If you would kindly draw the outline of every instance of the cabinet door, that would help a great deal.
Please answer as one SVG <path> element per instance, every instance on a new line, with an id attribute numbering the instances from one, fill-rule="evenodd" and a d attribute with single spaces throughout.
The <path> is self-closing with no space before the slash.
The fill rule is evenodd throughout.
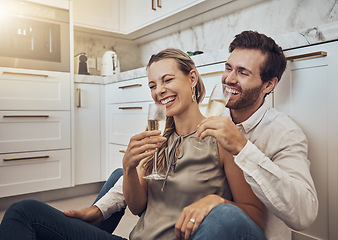
<path id="1" fill-rule="evenodd" d="M 69 73 L 54 72 L 48 71 L 41 71 L 24 69 L 6 68 L 0 68 L 0 110 L 70 110 L 70 77 Z"/>
<path id="2" fill-rule="evenodd" d="M 101 30 L 112 31 L 119 31 L 119 0 L 102 0 L 98 1 L 84 0 L 73 0 L 74 18 L 74 24 L 77 26 L 87 27 Z"/>
<path id="3" fill-rule="evenodd" d="M 150 90 L 148 86 L 148 78 L 146 77 L 142 77 L 136 79 L 128 80 L 110 84 L 107 87 L 107 103 L 120 103 L 131 102 L 148 101 L 152 101 Z"/>
<path id="4" fill-rule="evenodd" d="M 100 124 L 100 86 L 96 84 L 75 84 L 76 94 L 75 92 L 77 106 L 75 109 L 75 123 L 74 121 L 75 129 L 75 184 L 82 184 L 100 181 L 101 161 L 100 162 L 101 157 Z"/>
<path id="5" fill-rule="evenodd" d="M 0 111 L 0 153 L 20 152 L 27 151 L 34 151 L 70 148 L 70 112 L 68 111 Z"/>
<path id="6" fill-rule="evenodd" d="M 308 157 L 311 163 L 311 173 L 313 177 L 319 200 L 319 212 L 316 220 L 311 227 L 301 233 L 295 233 L 294 239 L 313 239 L 305 237 L 306 235 L 321 239 L 338 239 L 338 231 L 337 227 L 338 217 L 338 182 L 337 178 L 338 160 L 338 109 L 337 105 L 338 99 L 337 91 L 338 87 L 338 83 L 336 75 L 336 68 L 338 60 L 338 42 L 325 44 L 292 50 L 286 52 L 286 56 L 292 56 L 323 51 L 327 52 L 328 56 L 305 60 L 299 57 L 300 61 L 288 62 L 287 70 L 280 82 L 277 86 L 274 94 L 275 108 L 288 114 L 303 130 L 308 139 L 309 147 L 309 153 Z"/>
<path id="7" fill-rule="evenodd" d="M 205 0 L 189 0 L 185 1 L 177 0 L 125 0 L 121 2 L 121 21 L 123 24 L 123 28 L 128 32 L 137 30 L 141 28 L 149 25 L 155 22 L 166 18 L 167 17 L 191 7 L 200 2 L 202 2 Z"/>
<path id="8" fill-rule="evenodd" d="M 29 193 L 69 187 L 71 186 L 71 150 L 66 150 L 48 151 L 5 154 L 0 154 L 0 198 L 3 197 Z"/>
<path id="9" fill-rule="evenodd" d="M 113 144 L 109 144 L 108 147 L 108 156 L 107 161 L 106 174 L 105 179 L 107 179 L 115 169 L 123 167 L 122 162 L 123 157 L 126 149 L 127 149 L 127 146 L 125 145 Z"/>
<path id="10" fill-rule="evenodd" d="M 145 102 L 141 103 L 135 103 L 125 104 L 127 103 L 119 104 L 113 104 L 108 106 L 108 139 L 109 143 L 113 143 L 117 144 L 128 145 L 130 138 L 134 135 L 142 132 L 146 130 L 147 124 L 147 120 L 148 108 L 149 102 Z"/>

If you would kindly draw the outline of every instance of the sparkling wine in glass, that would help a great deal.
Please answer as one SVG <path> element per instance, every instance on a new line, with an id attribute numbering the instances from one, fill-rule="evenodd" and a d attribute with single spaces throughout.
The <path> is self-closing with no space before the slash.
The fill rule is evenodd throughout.
<path id="1" fill-rule="evenodd" d="M 166 122 L 166 107 L 163 105 L 153 103 L 155 104 L 149 104 L 148 117 L 148 130 L 152 131 L 153 130 L 160 130 L 162 135 L 164 133 Z M 145 179 L 162 180 L 164 180 L 164 176 L 159 175 L 157 171 L 157 159 L 158 151 L 156 151 L 154 155 L 153 164 L 153 169 L 151 174 L 147 176 L 144 176 Z"/>
<path id="2" fill-rule="evenodd" d="M 210 96 L 207 107 L 206 114 L 205 116 L 208 117 L 214 116 L 218 116 L 221 114 L 230 98 L 231 94 L 231 93 L 226 90 L 226 85 L 222 83 L 217 83 L 214 87 Z M 195 148 L 199 150 L 204 150 L 207 146 L 208 148 L 208 144 L 205 140 L 194 137 L 193 137 L 189 139 L 189 140 Z"/>

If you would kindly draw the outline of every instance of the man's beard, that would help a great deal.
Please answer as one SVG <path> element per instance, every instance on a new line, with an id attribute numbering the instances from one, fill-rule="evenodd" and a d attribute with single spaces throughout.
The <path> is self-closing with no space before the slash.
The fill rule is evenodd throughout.
<path id="1" fill-rule="evenodd" d="M 261 85 L 254 88 L 248 89 L 243 92 L 241 90 L 241 95 L 239 99 L 235 102 L 231 103 L 226 106 L 230 108 L 231 109 L 236 109 L 236 110 L 240 109 L 253 105 L 257 100 L 259 98 L 260 92 L 262 85 Z"/>

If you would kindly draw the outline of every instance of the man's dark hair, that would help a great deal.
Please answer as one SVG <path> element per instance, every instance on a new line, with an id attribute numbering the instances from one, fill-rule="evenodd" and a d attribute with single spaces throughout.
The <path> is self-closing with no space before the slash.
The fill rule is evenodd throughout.
<path id="1" fill-rule="evenodd" d="M 284 71 L 286 67 L 286 59 L 283 52 L 281 47 L 277 45 L 273 39 L 263 34 L 253 31 L 243 31 L 243 32 L 235 36 L 235 39 L 231 43 L 229 47 L 229 51 L 230 53 L 237 48 L 244 49 L 255 49 L 260 51 L 267 56 L 266 60 L 260 68 L 260 75 L 263 82 L 266 82 L 277 76 L 279 82 Z"/>

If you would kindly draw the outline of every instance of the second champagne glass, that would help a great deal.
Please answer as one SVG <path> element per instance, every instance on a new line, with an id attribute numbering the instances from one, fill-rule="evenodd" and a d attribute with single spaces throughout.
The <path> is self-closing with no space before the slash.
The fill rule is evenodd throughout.
<path id="1" fill-rule="evenodd" d="M 152 131 L 153 130 L 160 130 L 162 135 L 164 133 L 166 122 L 166 109 L 165 105 L 157 104 L 153 103 L 155 104 L 149 104 L 148 115 L 148 130 Z M 156 151 L 154 155 L 153 164 L 153 169 L 151 174 L 147 176 L 144 176 L 145 179 L 162 180 L 164 180 L 164 176 L 159 175 L 157 171 L 157 158 L 158 152 Z"/>
<path id="2" fill-rule="evenodd" d="M 214 86 L 208 102 L 206 113 L 206 118 L 213 116 L 218 116 L 221 114 L 230 98 L 231 94 L 231 93 L 226 90 L 226 85 L 222 83 L 219 83 Z M 204 150 L 208 145 L 205 140 L 194 137 L 195 138 L 190 138 L 189 140 L 196 149 L 200 150 Z"/>

